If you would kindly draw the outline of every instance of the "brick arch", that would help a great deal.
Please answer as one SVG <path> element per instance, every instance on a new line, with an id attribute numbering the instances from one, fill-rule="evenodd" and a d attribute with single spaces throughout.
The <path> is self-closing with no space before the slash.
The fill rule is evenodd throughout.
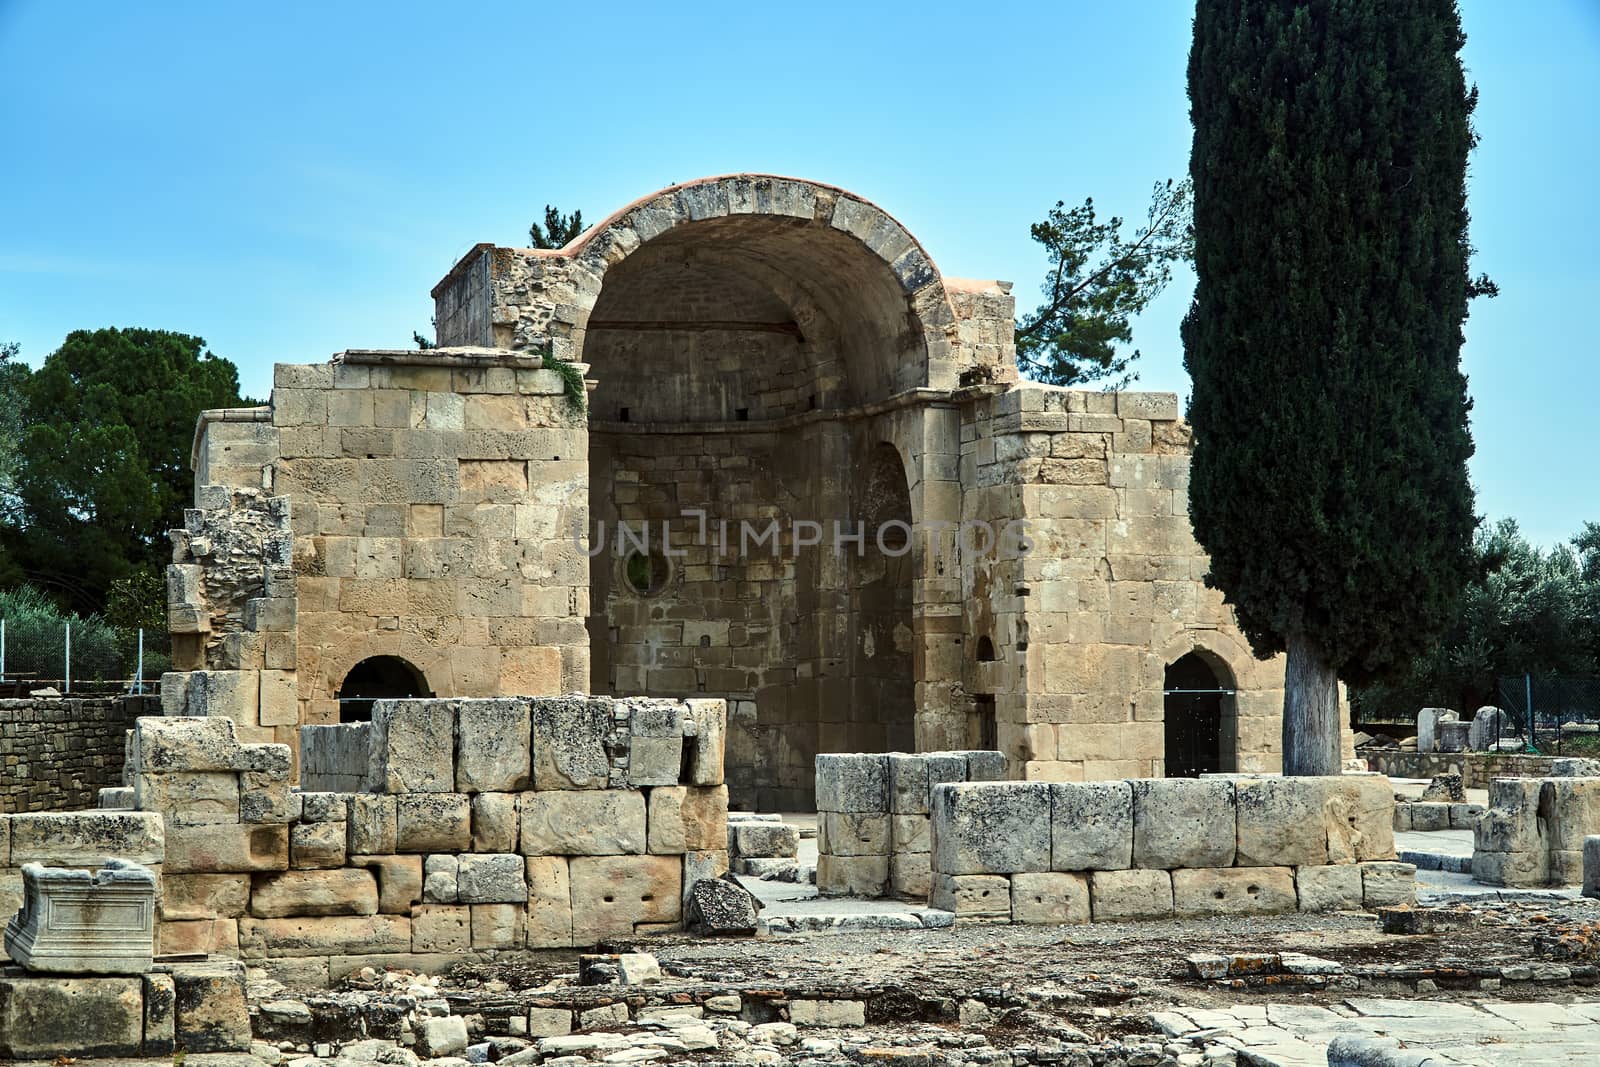
<path id="1" fill-rule="evenodd" d="M 620 209 L 553 254 L 570 260 L 570 301 L 557 301 L 547 330 L 575 360 L 583 362 L 588 318 L 602 299 L 606 278 L 643 248 L 670 244 L 714 246 L 743 258 L 754 276 L 780 276 L 791 294 L 800 290 L 808 303 L 827 312 L 834 328 L 846 334 L 845 348 L 852 379 L 851 399 L 861 404 L 916 387 L 953 388 L 956 384 L 953 356 L 956 317 L 943 279 L 926 250 L 901 224 L 872 203 L 831 185 L 777 176 L 744 174 L 704 179 L 671 187 Z"/>

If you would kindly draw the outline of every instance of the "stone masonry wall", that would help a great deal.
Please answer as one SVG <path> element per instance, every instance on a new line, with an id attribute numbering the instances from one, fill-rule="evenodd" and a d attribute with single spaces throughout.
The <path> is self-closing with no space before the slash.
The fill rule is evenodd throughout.
<path id="1" fill-rule="evenodd" d="M 1552 775 L 1553 764 L 1559 757 L 1538 756 L 1504 753 L 1422 753 L 1396 750 L 1364 749 L 1361 753 L 1373 770 L 1393 777 L 1415 779 L 1430 779 L 1439 774 L 1461 774 L 1464 788 L 1488 788 L 1494 779 L 1504 777 L 1540 778 Z"/>
<path id="2" fill-rule="evenodd" d="M 1555 777 L 1547 778 L 1499 778 L 1489 783 L 1489 809 L 1474 822 L 1473 879 L 1486 884 L 1513 887 L 1578 885 L 1584 881 L 1583 856 L 1586 838 L 1600 833 L 1600 777 Z"/>
<path id="3" fill-rule="evenodd" d="M 1391 786 L 1382 776 L 1356 775 L 1337 778 L 1226 777 L 1068 783 L 1027 782 L 944 784 L 933 787 L 931 812 L 933 887 L 930 904 L 964 918 L 1053 923 L 1349 909 L 1411 903 L 1415 866 L 1395 862 Z"/>
<path id="4" fill-rule="evenodd" d="M 367 963 L 411 966 L 441 954 L 590 945 L 602 939 L 680 929 L 686 889 L 726 869 L 726 789 L 721 780 L 726 714 L 722 702 L 571 696 L 562 698 L 377 701 L 369 732 L 365 788 L 352 792 L 291 791 L 287 745 L 239 743 L 229 718 L 140 718 L 131 744 L 135 818 L 151 818 L 164 833 L 158 950 L 284 961 L 334 978 Z"/>
<path id="5" fill-rule="evenodd" d="M 159 707 L 156 697 L 66 698 L 33 698 L 0 700 L 0 812 L 60 811 L 94 806 L 99 788 L 122 784 L 126 732 L 138 716 L 150 714 Z"/>

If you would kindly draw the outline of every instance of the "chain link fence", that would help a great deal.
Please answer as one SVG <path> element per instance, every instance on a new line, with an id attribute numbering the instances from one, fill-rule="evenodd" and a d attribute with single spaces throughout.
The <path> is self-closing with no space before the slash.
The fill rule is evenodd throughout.
<path id="1" fill-rule="evenodd" d="M 0 698 L 23 696 L 36 689 L 52 687 L 61 692 L 100 693 L 112 691 L 149 692 L 159 684 L 160 675 L 170 661 L 167 647 L 168 635 L 116 629 L 95 618 L 71 623 L 53 620 L 41 625 L 36 620 L 0 618 Z"/>
<path id="2" fill-rule="evenodd" d="M 1600 678 L 1575 676 L 1538 676 L 1527 674 L 1518 676 L 1504 676 L 1499 679 L 1499 705 L 1526 746 L 1542 754 L 1600 756 Z"/>

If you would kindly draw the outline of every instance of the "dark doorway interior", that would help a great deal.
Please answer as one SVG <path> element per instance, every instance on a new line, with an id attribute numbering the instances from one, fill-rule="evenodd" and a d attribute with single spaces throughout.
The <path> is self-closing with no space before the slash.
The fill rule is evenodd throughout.
<path id="1" fill-rule="evenodd" d="M 1204 659 L 1190 652 L 1167 667 L 1165 677 L 1164 714 L 1165 736 L 1165 776 L 1170 777 L 1192 777 L 1225 770 L 1223 744 L 1225 702 L 1232 698 L 1232 690 L 1224 685 Z"/>
<path id="2" fill-rule="evenodd" d="M 403 658 L 392 656 L 375 656 L 359 662 L 347 674 L 337 694 L 341 722 L 360 722 L 371 721 L 373 700 L 433 696 L 422 673 Z"/>

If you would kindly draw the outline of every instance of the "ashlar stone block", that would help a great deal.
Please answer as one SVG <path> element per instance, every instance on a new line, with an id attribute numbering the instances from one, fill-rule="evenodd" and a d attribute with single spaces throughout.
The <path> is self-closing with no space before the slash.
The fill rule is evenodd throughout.
<path id="1" fill-rule="evenodd" d="M 462 700 L 457 714 L 456 737 L 456 791 L 464 793 L 497 792 L 515 792 L 529 788 L 531 777 L 531 714 L 529 704 L 518 700 Z"/>
<path id="2" fill-rule="evenodd" d="M 72 1052 L 77 1057 L 135 1057 L 142 1054 L 143 1018 L 142 980 L 138 977 L 109 978 L 99 977 L 60 978 L 27 976 L 0 976 L 0 1059 L 52 1061 L 63 1053 L 63 1021 L 71 1020 Z"/>
<path id="3" fill-rule="evenodd" d="M 1056 871 L 1117 870 L 1131 866 L 1134 831 L 1132 786 L 1127 782 L 1111 782 L 1054 783 L 1050 786 L 1051 870 Z"/>
<path id="4" fill-rule="evenodd" d="M 263 825 L 219 824 L 191 827 L 172 827 L 166 841 L 164 873 L 231 873 L 286 870 L 289 865 L 289 827 L 283 824 Z"/>
<path id="5" fill-rule="evenodd" d="M 822 812 L 819 816 L 818 843 L 819 850 L 832 855 L 849 856 L 889 855 L 892 851 L 890 837 L 890 816 L 886 814 Z M 748 855 L 741 848 L 740 857 Z"/>
<path id="6" fill-rule="evenodd" d="M 570 859 L 570 870 L 574 944 L 588 944 L 610 937 L 633 936 L 637 924 L 660 924 L 681 922 L 682 860 L 675 856 L 579 856 Z"/>
<path id="7" fill-rule="evenodd" d="M 373 916 L 303 917 L 264 919 L 246 917 L 239 920 L 240 949 L 246 958 L 295 957 L 341 955 L 361 955 L 408 952 L 412 950 L 411 921 L 406 915 L 377 914 Z"/>
<path id="8" fill-rule="evenodd" d="M 532 769 L 534 789 L 541 790 L 605 789 L 609 783 L 610 765 L 604 745 L 611 727 L 613 701 L 609 697 L 538 697 L 530 703 L 532 729 Z"/>
<path id="9" fill-rule="evenodd" d="M 525 876 L 524 857 L 516 854 L 469 854 L 460 855 L 457 878 L 458 900 L 465 904 L 525 904 L 528 899 L 528 888 Z"/>
<path id="10" fill-rule="evenodd" d="M 290 866 L 301 870 L 336 868 L 344 866 L 347 850 L 347 828 L 345 822 L 319 822 L 295 824 L 290 831 Z"/>
<path id="11" fill-rule="evenodd" d="M 980 783 L 940 785 L 933 790 L 932 823 L 933 859 L 935 873 L 948 875 L 1005 874 L 1048 871 L 1051 866 L 1051 788 L 1049 783 Z"/>
<path id="12" fill-rule="evenodd" d="M 349 795 L 347 805 L 347 848 L 350 855 L 383 855 L 395 852 L 397 840 L 397 805 L 395 797 L 382 794 L 361 793 Z"/>
<path id="13" fill-rule="evenodd" d="M 1296 911 L 1298 906 L 1292 868 L 1284 867 L 1258 867 L 1215 868 L 1192 868 L 1172 871 L 1172 888 L 1175 914 L 1197 916 L 1244 914 L 1269 914 Z"/>
<path id="14" fill-rule="evenodd" d="M 816 802 L 819 811 L 881 813 L 888 811 L 888 760 L 884 754 L 820 754 L 815 758 Z"/>
<path id="15" fill-rule="evenodd" d="M 1046 873 L 1021 873 L 1011 876 L 1011 920 L 1018 923 L 1064 924 L 1089 922 L 1091 917 L 1090 887 L 1087 874 L 1050 872 Z"/>
<path id="16" fill-rule="evenodd" d="M 573 946 L 573 902 L 571 892 L 569 862 L 565 856 L 531 856 L 526 858 L 526 877 L 528 889 L 528 901 L 526 921 L 526 943 L 529 948 L 564 948 Z"/>
<path id="17" fill-rule="evenodd" d="M 633 790 L 555 790 L 521 794 L 520 851 L 525 855 L 608 856 L 645 853 L 647 840 L 646 804 L 643 793 Z"/>
<path id="18" fill-rule="evenodd" d="M 1094 921 L 1099 922 L 1170 917 L 1173 913 L 1174 903 L 1172 879 L 1168 871 L 1154 869 L 1132 869 L 1121 871 L 1095 871 L 1090 874 L 1091 908 Z"/>
<path id="19" fill-rule="evenodd" d="M 1352 864 L 1343 865 L 1303 866 L 1295 870 L 1295 886 L 1301 911 L 1314 912 L 1341 910 L 1360 910 L 1363 906 L 1364 895 L 1361 866 Z"/>
<path id="20" fill-rule="evenodd" d="M 399 852 L 435 853 L 444 852 L 465 852 L 471 847 L 471 805 L 469 796 L 453 793 L 416 793 L 396 796 L 397 833 L 395 849 Z"/>
<path id="21" fill-rule="evenodd" d="M 688 783 L 700 786 L 722 786 L 725 780 L 724 771 L 727 709 L 725 699 L 691 699 L 686 701 L 689 756 Z"/>
<path id="22" fill-rule="evenodd" d="M 1367 862 L 1360 865 L 1362 869 L 1364 906 L 1370 910 L 1379 907 L 1407 905 L 1415 902 L 1415 866 L 1407 863 L 1391 862 Z"/>
<path id="23" fill-rule="evenodd" d="M 1387 860 L 1394 858 L 1393 787 L 1386 776 L 1356 774 L 1327 779 L 1324 783 L 1327 794 L 1324 817 L 1327 834 L 1328 862 L 1335 864 Z"/>
<path id="24" fill-rule="evenodd" d="M 503 853 L 516 851 L 518 820 L 515 793 L 478 793 L 472 797 L 472 851 L 482 853 Z"/>
<path id="25" fill-rule="evenodd" d="M 379 909 L 378 881 L 369 870 L 341 868 L 332 870 L 296 870 L 255 876 L 249 902 L 250 915 L 259 918 L 282 918 L 304 916 L 365 916 L 377 914 Z"/>
<path id="26" fill-rule="evenodd" d="M 1133 863 L 1136 868 L 1163 869 L 1232 866 L 1236 849 L 1236 823 L 1234 781 L 1225 779 L 1143 779 L 1132 782 L 1134 809 Z"/>
<path id="27" fill-rule="evenodd" d="M 884 895 L 889 877 L 889 856 L 849 857 L 825 854 L 819 854 L 817 866 L 817 888 L 820 895 L 868 897 L 872 898 Z"/>
<path id="28" fill-rule="evenodd" d="M 368 789 L 373 792 L 398 794 L 427 792 L 448 793 L 455 788 L 455 736 L 456 702 L 444 700 L 379 700 L 374 703 L 369 741 Z"/>
<path id="29" fill-rule="evenodd" d="M 1235 787 L 1237 811 L 1237 852 L 1235 863 L 1239 866 L 1319 866 L 1327 863 L 1327 833 L 1322 820 L 1327 795 L 1323 779 L 1302 777 L 1236 778 Z"/>
<path id="30" fill-rule="evenodd" d="M 957 918 L 986 918 L 1009 919 L 1011 915 L 1010 879 L 1003 875 L 962 875 L 934 874 L 929 903 L 932 908 L 954 913 Z"/>
<path id="31" fill-rule="evenodd" d="M 166 839 L 161 814 L 154 812 L 86 811 L 23 813 L 10 816 L 11 866 L 20 867 L 30 862 L 70 867 L 99 867 L 106 859 L 115 858 L 146 865 L 163 864 Z"/>
<path id="32" fill-rule="evenodd" d="M 422 901 L 423 881 L 423 857 L 418 855 L 391 855 L 367 856 L 352 854 L 349 858 L 349 866 L 369 869 L 376 876 L 378 887 L 378 911 L 384 914 L 409 915 L 410 907 Z"/>

